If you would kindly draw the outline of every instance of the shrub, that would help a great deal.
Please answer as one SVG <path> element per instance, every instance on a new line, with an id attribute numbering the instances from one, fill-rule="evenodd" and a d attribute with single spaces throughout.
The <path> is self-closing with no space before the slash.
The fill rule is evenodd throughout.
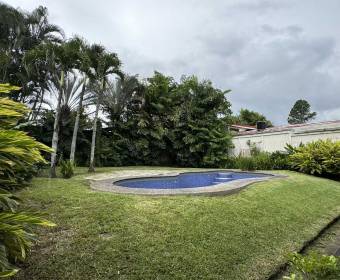
<path id="1" fill-rule="evenodd" d="M 274 151 L 271 155 L 270 153 L 270 158 L 272 165 L 272 169 L 278 170 L 289 169 L 290 165 L 289 167 L 288 153 L 284 153 L 279 151 L 275 152 Z"/>
<path id="2" fill-rule="evenodd" d="M 249 171 L 257 170 L 256 169 L 256 163 L 253 157 L 237 157 L 235 163 L 235 167 L 238 169 Z"/>
<path id="3" fill-rule="evenodd" d="M 292 266 L 293 272 L 290 276 L 282 278 L 287 280 L 322 279 L 324 280 L 329 279 L 340 279 L 340 273 L 339 260 L 334 256 L 322 255 L 315 252 L 312 252 L 306 256 L 302 256 L 301 254 L 295 253 L 290 256 L 290 262 Z"/>
<path id="4" fill-rule="evenodd" d="M 334 142 L 327 140 L 318 140 L 296 148 L 295 147 L 292 153 L 289 157 L 290 164 L 292 168 L 304 173 L 321 175 L 328 176 L 340 176 L 340 141 Z"/>
<path id="5" fill-rule="evenodd" d="M 67 179 L 72 177 L 74 174 L 74 169 L 75 165 L 72 161 L 68 160 L 61 160 L 59 166 L 60 164 L 60 171 L 62 175 L 62 177 Z"/>
<path id="6" fill-rule="evenodd" d="M 258 170 L 269 170 L 273 169 L 273 163 L 272 161 L 269 153 L 261 152 L 254 156 L 254 159 L 257 171 Z"/>
<path id="7" fill-rule="evenodd" d="M 1 242 L 0 251 L 0 278 L 9 277 L 15 274 L 18 270 L 14 265 L 15 261 L 25 259 L 27 252 L 32 245 L 36 237 L 33 230 L 34 225 L 54 226 L 54 224 L 40 217 L 40 215 L 17 211 L 20 200 L 8 191 L 18 187 L 28 178 L 32 169 L 35 164 L 45 162 L 40 153 L 42 151 L 52 151 L 48 147 L 36 141 L 25 133 L 15 129 L 18 121 L 28 110 L 25 105 L 15 102 L 7 98 L 0 96 L 0 238 Z M 17 89 L 9 86 L 0 84 L 0 94 L 12 90 Z"/>

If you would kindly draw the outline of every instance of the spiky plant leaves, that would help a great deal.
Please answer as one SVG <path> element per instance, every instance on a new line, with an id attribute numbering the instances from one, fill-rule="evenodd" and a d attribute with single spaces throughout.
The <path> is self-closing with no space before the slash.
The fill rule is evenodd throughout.
<path id="1" fill-rule="evenodd" d="M 36 237 L 33 231 L 34 226 L 54 226 L 55 224 L 48 221 L 36 213 L 17 212 L 17 208 L 19 204 L 20 200 L 8 190 L 18 186 L 25 180 L 25 176 L 20 175 L 23 171 L 27 173 L 34 164 L 46 162 L 40 153 L 42 151 L 51 152 L 50 148 L 38 142 L 33 138 L 21 131 L 16 130 L 15 127 L 20 119 L 29 110 L 26 106 L 3 97 L 0 97 L 0 278 L 10 277 L 17 273 L 18 269 L 14 267 L 13 263 L 17 260 L 24 260 Z M 0 90 L 3 94 L 17 88 L 8 85 L 0 84 Z"/>

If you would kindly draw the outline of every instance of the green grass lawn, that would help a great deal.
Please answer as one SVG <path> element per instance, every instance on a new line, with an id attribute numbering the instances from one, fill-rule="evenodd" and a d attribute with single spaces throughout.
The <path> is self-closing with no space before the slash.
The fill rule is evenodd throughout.
<path id="1" fill-rule="evenodd" d="M 57 228 L 41 230 L 40 240 L 17 277 L 19 279 L 193 279 L 264 279 L 286 261 L 287 253 L 300 249 L 304 242 L 312 238 L 319 230 L 340 213 L 340 183 L 333 181 L 291 172 L 280 172 L 290 176 L 287 178 L 257 183 L 234 195 L 210 197 L 206 196 L 183 196 L 159 197 L 124 195 L 92 191 L 84 179 L 85 169 L 80 168 L 77 175 L 70 180 L 58 179 L 37 178 L 33 180 L 32 186 L 20 192 L 20 196 L 35 210 L 45 211 L 50 219 L 58 224 Z M 106 168 L 98 171 L 118 170 L 115 168 Z"/>

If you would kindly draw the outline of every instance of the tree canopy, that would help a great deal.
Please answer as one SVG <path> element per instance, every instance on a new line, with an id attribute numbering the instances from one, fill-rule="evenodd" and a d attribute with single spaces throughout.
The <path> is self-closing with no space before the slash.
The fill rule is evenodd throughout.
<path id="1" fill-rule="evenodd" d="M 242 108 L 239 113 L 238 115 L 232 117 L 232 123 L 237 124 L 248 125 L 255 126 L 257 122 L 261 121 L 266 123 L 266 126 L 269 127 L 273 126 L 272 122 L 269 120 L 263 115 L 257 112 L 250 110 Z"/>
<path id="2" fill-rule="evenodd" d="M 317 114 L 316 112 L 311 112 L 311 107 L 308 101 L 300 99 L 301 100 L 297 100 L 290 111 L 288 118 L 288 123 L 291 124 L 298 124 L 305 123 L 315 118 Z"/>
<path id="3" fill-rule="evenodd" d="M 261 114 L 243 108 L 238 116 L 232 118 L 227 91 L 215 88 L 210 80 L 200 80 L 195 76 L 184 76 L 178 81 L 171 77 L 158 72 L 144 79 L 122 72 L 121 67 L 122 63 L 117 54 L 96 43 L 89 43 L 84 39 L 77 36 L 65 38 L 63 30 L 49 21 L 47 9 L 41 6 L 31 12 L 25 12 L 1 3 L 0 8 L 0 62 L 0 81 L 18 85 L 21 89 L 12 94 L 11 98 L 26 104 L 33 109 L 26 118 L 30 123 L 23 128 L 44 143 L 52 146 L 51 163 L 51 176 L 55 176 L 55 166 L 61 158 L 69 158 L 81 165 L 90 165 L 90 170 L 94 170 L 94 164 L 99 165 L 136 165 L 140 164 L 155 165 L 199 166 L 224 167 L 228 159 L 229 151 L 232 145 L 228 127 L 231 121 L 243 124 L 255 125 L 257 121 L 265 121 L 269 127 L 273 124 Z M 48 107 L 52 102 L 54 106 Z"/>

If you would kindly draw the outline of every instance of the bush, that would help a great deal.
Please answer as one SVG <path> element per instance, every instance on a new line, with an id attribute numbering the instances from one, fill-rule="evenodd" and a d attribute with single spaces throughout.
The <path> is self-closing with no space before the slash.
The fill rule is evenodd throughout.
<path id="1" fill-rule="evenodd" d="M 237 157 L 235 161 L 235 167 L 238 169 L 249 171 L 257 170 L 256 169 L 256 163 L 253 157 Z"/>
<path id="2" fill-rule="evenodd" d="M 271 155 L 268 153 L 260 152 L 255 155 L 248 157 L 244 157 L 240 156 L 233 159 L 235 160 L 232 162 L 234 165 L 233 167 L 238 169 L 245 170 L 269 170 L 273 169 L 273 160 L 271 159 Z"/>
<path id="3" fill-rule="evenodd" d="M 312 252 L 306 256 L 302 256 L 301 254 L 295 253 L 290 256 L 290 262 L 293 269 L 293 273 L 289 276 L 282 279 L 291 280 L 318 279 L 322 280 L 331 279 L 340 279 L 340 273 L 339 260 L 334 256 L 322 255 L 315 252 Z"/>
<path id="4" fill-rule="evenodd" d="M 332 176 L 340 177 L 340 141 L 334 142 L 327 140 L 318 140 L 296 148 L 295 147 L 292 153 L 289 157 L 290 165 L 292 168 L 304 173 L 321 175 L 329 177 L 334 177 Z"/>
<path id="5" fill-rule="evenodd" d="M 274 151 L 271 155 L 270 153 L 270 158 L 272 165 L 272 169 L 279 170 L 289 169 L 290 165 L 289 167 L 288 153 L 284 153 L 279 151 L 275 152 Z"/>
<path id="6" fill-rule="evenodd" d="M 62 177 L 67 179 L 72 177 L 74 175 L 74 171 L 75 165 L 72 161 L 68 160 L 61 160 L 59 164 L 60 167 L 60 171 L 62 175 Z"/>
<path id="7" fill-rule="evenodd" d="M 256 168 L 258 170 L 269 170 L 273 169 L 273 163 L 272 161 L 269 153 L 261 152 L 255 156 L 254 157 Z"/>

